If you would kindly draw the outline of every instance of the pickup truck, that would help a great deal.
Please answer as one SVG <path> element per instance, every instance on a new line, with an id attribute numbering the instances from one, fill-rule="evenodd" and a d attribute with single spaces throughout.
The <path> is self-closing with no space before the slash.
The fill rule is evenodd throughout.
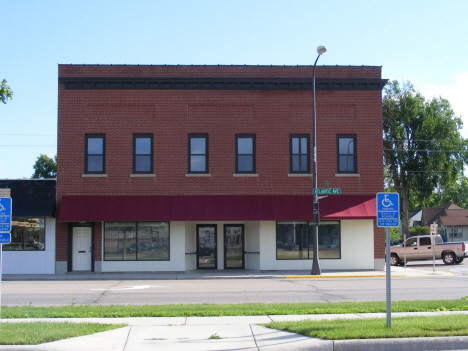
<path id="1" fill-rule="evenodd" d="M 436 235 L 435 238 L 435 259 L 442 259 L 445 264 L 460 264 L 468 255 L 468 242 L 448 242 L 444 243 L 440 235 Z M 406 241 L 406 261 L 425 260 L 433 260 L 433 249 L 431 235 L 409 237 Z M 391 254 L 390 262 L 392 266 L 404 264 L 404 244 L 391 246 L 390 250 Z"/>

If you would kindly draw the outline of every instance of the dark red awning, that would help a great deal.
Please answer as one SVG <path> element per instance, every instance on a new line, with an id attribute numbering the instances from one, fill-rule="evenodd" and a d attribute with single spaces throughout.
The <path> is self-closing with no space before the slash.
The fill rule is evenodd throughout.
<path id="1" fill-rule="evenodd" d="M 363 219 L 376 219 L 376 196 L 340 195 L 335 196 L 329 196 L 326 198 L 319 200 L 320 212 L 320 218 L 324 220 Z"/>
<path id="2" fill-rule="evenodd" d="M 78 222 L 83 221 L 90 222 L 113 221 L 225 221 L 312 220 L 313 216 L 313 196 L 278 195 L 196 195 L 194 196 L 63 196 L 58 219 L 61 222 Z M 375 196 L 369 195 L 333 195 L 319 200 L 320 212 L 320 218 L 324 220 L 353 219 L 376 219 L 376 209 Z"/>

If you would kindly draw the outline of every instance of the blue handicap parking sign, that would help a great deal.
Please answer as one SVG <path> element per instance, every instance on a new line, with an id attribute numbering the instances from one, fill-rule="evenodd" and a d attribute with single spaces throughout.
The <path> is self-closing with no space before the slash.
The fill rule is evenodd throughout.
<path id="1" fill-rule="evenodd" d="M 399 214 L 400 210 L 399 197 L 399 193 L 377 193 L 377 223 L 378 227 L 399 227 Z"/>
<path id="2" fill-rule="evenodd" d="M 3 232 L 8 232 L 8 234 L 11 230 L 11 215 L 12 203 L 11 198 L 0 198 L 0 233 Z"/>
<path id="3" fill-rule="evenodd" d="M 0 233 L 0 244 L 9 244 L 11 241 L 11 234 L 9 233 Z"/>

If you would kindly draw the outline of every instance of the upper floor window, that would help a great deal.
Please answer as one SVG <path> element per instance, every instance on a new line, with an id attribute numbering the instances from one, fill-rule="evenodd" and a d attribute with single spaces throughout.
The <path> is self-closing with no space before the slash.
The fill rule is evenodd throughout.
<path id="1" fill-rule="evenodd" d="M 338 162 L 338 173 L 357 173 L 356 150 L 356 135 L 338 135 L 337 138 Z"/>
<path id="2" fill-rule="evenodd" d="M 153 135 L 134 134 L 134 146 L 133 169 L 133 173 L 153 173 L 153 146 L 152 148 L 153 140 Z"/>
<path id="3" fill-rule="evenodd" d="M 208 134 L 190 134 L 188 142 L 189 153 L 188 164 L 188 173 L 208 173 Z"/>
<path id="4" fill-rule="evenodd" d="M 85 162 L 85 173 L 105 173 L 105 135 L 101 134 L 95 135 L 85 135 L 85 155 L 86 153 Z"/>
<path id="5" fill-rule="evenodd" d="M 256 164 L 255 163 L 255 135 L 236 135 L 236 173 L 255 173 Z"/>
<path id="6" fill-rule="evenodd" d="M 310 173 L 310 166 L 309 139 L 309 135 L 290 135 L 290 169 L 291 173 Z"/>

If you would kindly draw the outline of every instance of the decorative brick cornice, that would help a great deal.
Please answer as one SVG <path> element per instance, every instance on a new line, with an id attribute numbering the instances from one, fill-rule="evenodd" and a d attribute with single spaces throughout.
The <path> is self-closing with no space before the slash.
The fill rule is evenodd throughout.
<path id="1" fill-rule="evenodd" d="M 103 90 L 116 89 L 125 90 L 228 90 L 312 90 L 312 78 L 246 78 L 218 77 L 214 78 L 206 77 L 174 77 L 170 78 L 166 77 L 124 77 L 114 78 L 92 77 L 60 77 L 59 82 L 64 83 L 66 89 L 79 89 L 84 90 L 88 89 Z M 316 90 L 366 90 L 381 91 L 388 80 L 377 78 L 316 78 Z"/>

